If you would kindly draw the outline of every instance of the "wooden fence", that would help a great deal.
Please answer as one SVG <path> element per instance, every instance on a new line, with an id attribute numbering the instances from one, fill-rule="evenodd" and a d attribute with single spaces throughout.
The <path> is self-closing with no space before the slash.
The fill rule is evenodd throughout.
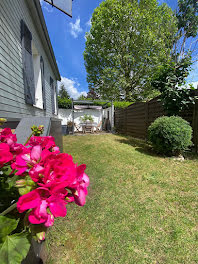
<path id="1" fill-rule="evenodd" d="M 115 112 L 115 127 L 117 132 L 139 138 L 146 139 L 147 137 L 147 131 L 150 124 L 157 118 L 161 116 L 166 115 L 166 113 L 163 108 L 162 104 L 159 100 L 159 96 L 147 102 L 138 102 L 133 104 L 126 108 L 117 110 Z M 188 110 L 181 113 L 180 116 L 189 122 L 192 127 L 193 119 L 193 106 L 194 105 L 190 106 Z"/>

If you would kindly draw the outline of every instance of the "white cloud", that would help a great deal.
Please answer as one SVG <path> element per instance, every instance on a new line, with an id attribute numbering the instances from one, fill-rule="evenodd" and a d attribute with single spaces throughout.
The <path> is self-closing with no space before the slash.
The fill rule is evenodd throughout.
<path id="1" fill-rule="evenodd" d="M 61 80 L 62 81 L 58 82 L 58 88 L 59 88 L 61 84 L 65 84 L 64 85 L 70 96 L 72 98 L 75 100 L 79 98 L 82 95 L 87 96 L 87 92 L 85 91 L 79 92 L 77 88 L 75 88 L 80 86 L 80 85 L 77 80 L 70 79 L 65 77 L 61 76 Z"/>
<path id="2" fill-rule="evenodd" d="M 90 29 L 92 25 L 91 22 L 91 16 L 90 19 L 85 23 L 86 29 L 87 32 L 85 33 L 84 38 L 86 42 L 87 40 L 87 34 L 91 33 L 90 32 Z"/>
<path id="3" fill-rule="evenodd" d="M 188 84 L 192 84 L 194 88 L 196 88 L 197 90 L 198 85 L 198 81 L 194 82 L 188 82 L 187 86 Z"/>
<path id="4" fill-rule="evenodd" d="M 77 18 L 75 23 L 70 22 L 70 31 L 71 35 L 75 38 L 79 37 L 78 36 L 83 30 L 80 26 L 80 19 L 79 17 Z"/>
<path id="5" fill-rule="evenodd" d="M 91 27 L 92 23 L 91 25 L 91 19 L 90 17 L 89 21 L 86 22 L 86 26 Z"/>

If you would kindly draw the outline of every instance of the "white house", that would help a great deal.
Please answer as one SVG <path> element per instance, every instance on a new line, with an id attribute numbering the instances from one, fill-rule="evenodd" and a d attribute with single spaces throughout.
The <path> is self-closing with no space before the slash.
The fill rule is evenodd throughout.
<path id="1" fill-rule="evenodd" d="M 61 121 L 58 117 L 57 88 L 57 82 L 61 79 L 47 29 L 39 0 L 0 0 L 0 117 L 5 118 L 9 121 L 4 125 L 15 129 L 19 143 L 24 143 L 31 132 L 31 128 L 32 124 L 39 125 L 43 124 L 45 126 L 44 135 L 51 135 L 55 137 L 56 144 L 62 149 L 62 140 Z M 68 0 L 63 2 L 57 0 L 56 3 L 58 9 L 71 16 L 72 0 Z M 48 1 L 48 3 L 53 5 L 53 1 Z"/>
<path id="2" fill-rule="evenodd" d="M 39 0 L 0 0 L 0 86 L 0 117 L 7 118 L 9 122 L 18 121 L 22 118 L 35 116 L 44 117 L 52 117 L 56 118 L 58 113 L 57 102 L 57 80 L 60 80 L 60 76 L 53 50 L 47 29 Z"/>

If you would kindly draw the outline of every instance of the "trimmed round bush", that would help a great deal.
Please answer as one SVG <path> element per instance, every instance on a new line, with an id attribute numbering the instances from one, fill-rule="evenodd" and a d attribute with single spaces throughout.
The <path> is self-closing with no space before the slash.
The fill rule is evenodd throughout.
<path id="1" fill-rule="evenodd" d="M 173 116 L 169 117 L 165 116 L 157 118 L 149 127 L 148 130 L 148 137 L 153 146 L 154 149 L 157 153 L 169 155 L 178 155 L 192 145 L 192 129 L 188 122 L 181 118 L 182 117 Z"/>

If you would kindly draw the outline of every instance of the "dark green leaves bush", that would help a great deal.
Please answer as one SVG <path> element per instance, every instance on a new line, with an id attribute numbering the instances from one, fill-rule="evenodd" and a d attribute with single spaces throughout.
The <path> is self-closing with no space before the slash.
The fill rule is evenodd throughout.
<path id="1" fill-rule="evenodd" d="M 70 99 L 64 98 L 60 98 L 62 97 L 58 96 L 58 106 L 59 108 L 70 109 L 72 108 L 72 100 Z M 115 109 L 118 109 L 127 107 L 133 103 L 134 102 L 119 101 L 115 101 L 113 102 Z M 104 106 L 108 107 L 111 107 L 111 102 L 108 103 L 100 101 L 95 101 L 90 99 L 86 99 L 85 101 L 89 101 L 93 102 L 93 105 L 100 106 L 106 105 Z"/>
<path id="2" fill-rule="evenodd" d="M 61 98 L 59 95 L 58 98 L 58 106 L 59 108 L 70 109 L 72 108 L 72 100 L 67 98 Z"/>
<path id="3" fill-rule="evenodd" d="M 164 117 L 160 117 L 158 118 L 149 126 L 148 131 L 148 137 L 152 144 L 155 151 L 161 154 L 172 155 L 177 155 L 181 154 L 182 151 L 187 149 L 191 144 L 192 146 L 191 138 L 192 140 L 192 129 L 188 122 L 181 118 L 182 117 L 173 116 L 169 117 L 165 116 Z"/>

